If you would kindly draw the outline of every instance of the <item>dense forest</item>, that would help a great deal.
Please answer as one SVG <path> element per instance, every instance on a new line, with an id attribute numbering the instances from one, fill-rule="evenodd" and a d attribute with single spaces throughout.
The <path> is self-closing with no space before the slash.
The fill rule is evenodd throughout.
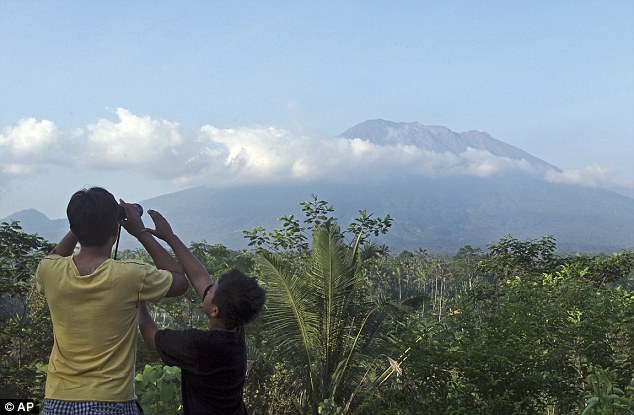
<path id="1" fill-rule="evenodd" d="M 548 235 L 532 240 L 519 240 L 510 235 L 490 243 L 485 251 L 465 245 L 452 256 L 429 255 L 424 249 L 391 253 L 389 247 L 376 244 L 373 239 L 390 231 L 391 216 L 379 217 L 362 210 L 350 224 L 339 224 L 329 203 L 315 198 L 300 204 L 303 217 L 282 216 L 276 229 L 257 228 L 243 231 L 251 249 L 238 252 L 203 240 L 189 246 L 214 277 L 234 267 L 256 276 L 268 293 L 264 313 L 247 328 L 249 366 L 244 396 L 250 414 L 505 414 L 634 414 L 634 253 L 629 250 L 602 255 L 558 252 L 556 240 Z M 52 340 L 52 329 L 45 299 L 35 291 L 31 278 L 40 258 L 53 247 L 50 241 L 23 231 L 18 222 L 0 224 L 0 398 L 43 398 L 44 381 Z M 138 340 L 136 391 L 147 414 L 174 414 L 180 411 L 179 369 L 162 365 L 158 355 Z M 160 326 L 173 328 L 206 327 L 207 323 L 198 299 L 191 288 L 184 296 L 154 303 L 151 310 Z M 143 250 L 120 252 L 120 258 L 151 260 Z"/>

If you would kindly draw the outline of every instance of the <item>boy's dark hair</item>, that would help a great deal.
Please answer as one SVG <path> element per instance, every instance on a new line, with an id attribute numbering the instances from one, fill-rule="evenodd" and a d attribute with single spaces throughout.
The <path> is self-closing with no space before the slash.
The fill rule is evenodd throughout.
<path id="1" fill-rule="evenodd" d="M 70 228 L 77 238 L 78 242 L 83 246 L 100 246 L 105 244 L 110 237 L 115 226 L 119 219 L 120 207 L 111 193 L 104 189 L 99 187 L 91 187 L 93 188 L 80 190 L 73 194 L 67 206 L 67 216 L 70 224 Z"/>
<path id="2" fill-rule="evenodd" d="M 263 307 L 265 300 L 265 292 L 263 288 L 259 286 L 255 278 L 246 275 L 236 268 L 221 275 L 217 282 L 218 286 L 214 295 L 212 302 L 220 309 L 220 316 L 224 323 L 227 329 L 232 329 L 246 324 L 255 319 Z"/>

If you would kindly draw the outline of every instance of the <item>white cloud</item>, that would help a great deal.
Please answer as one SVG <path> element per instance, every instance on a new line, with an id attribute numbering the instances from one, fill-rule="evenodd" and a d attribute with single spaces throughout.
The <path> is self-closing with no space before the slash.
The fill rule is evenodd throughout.
<path id="1" fill-rule="evenodd" d="M 114 170 L 165 182 L 182 188 L 201 184 L 222 187 L 248 183 L 324 180 L 353 182 L 409 175 L 429 176 L 446 175 L 467 175 L 485 177 L 510 171 L 537 172 L 528 161 L 495 156 L 487 151 L 469 148 L 461 154 L 432 152 L 414 145 L 396 144 L 379 144 L 359 139 L 313 137 L 295 134 L 283 129 L 271 127 L 241 127 L 222 129 L 209 124 L 202 126 L 197 133 L 187 135 L 181 132 L 179 123 L 134 114 L 127 109 L 119 108 L 114 111 L 116 120 L 104 119 L 60 133 L 52 121 L 29 118 L 21 120 L 13 127 L 6 128 L 0 138 L 0 176 L 3 182 L 16 177 L 36 174 L 53 165 L 85 171 L 92 169 Z M 606 168 L 596 165 L 581 169 L 561 172 L 550 171 L 545 175 L 548 181 L 597 186 L 614 186 L 614 178 Z M 621 183 L 625 187 L 634 188 L 631 184 Z"/>
<path id="2" fill-rule="evenodd" d="M 14 180 L 29 176 L 33 176 L 46 171 L 47 165 L 56 163 L 59 159 L 59 133 L 54 122 L 47 120 L 37 120 L 33 118 L 25 118 L 18 121 L 16 125 L 4 128 L 0 137 L 0 187 L 6 187 Z"/>
<path id="3" fill-rule="evenodd" d="M 595 188 L 606 188 L 634 198 L 634 181 L 631 179 L 625 179 L 619 176 L 618 173 L 607 167 L 596 163 L 580 169 L 571 169 L 558 172 L 556 171 L 549 171 L 545 176 L 545 180 L 555 183 L 563 183 Z"/>
<path id="4" fill-rule="evenodd" d="M 278 181 L 303 177 L 297 177 L 297 172 L 303 158 L 310 147 L 312 138 L 294 136 L 285 130 L 271 127 L 219 129 L 211 125 L 204 125 L 200 130 L 200 136 L 191 144 L 197 146 L 197 155 L 190 159 L 188 172 L 185 176 L 178 179 L 181 183 L 194 184 L 230 185 L 251 182 Z M 301 174 L 305 174 L 305 169 L 300 168 Z"/>
<path id="5" fill-rule="evenodd" d="M 486 177 L 507 171 L 512 171 L 516 170 L 523 171 L 527 173 L 535 173 L 536 169 L 528 161 L 524 159 L 519 160 L 506 157 L 499 157 L 494 155 L 487 151 L 469 148 L 460 155 L 465 163 L 462 173 L 468 175 L 473 175 L 481 177 Z"/>
<path id="6" fill-rule="evenodd" d="M 0 149 L 5 148 L 14 159 L 20 159 L 37 156 L 39 161 L 41 156 L 46 155 L 55 144 L 59 136 L 55 123 L 48 120 L 43 120 L 39 121 L 34 118 L 23 118 L 15 126 L 6 128 L 0 136 Z"/>
<path id="7" fill-rule="evenodd" d="M 179 171 L 183 160 L 183 139 L 178 129 L 180 124 L 164 120 L 154 120 L 147 116 L 137 116 L 125 109 L 119 107 L 115 112 L 118 117 L 116 122 L 105 119 L 101 119 L 94 123 L 86 126 L 89 135 L 84 139 L 78 139 L 77 130 L 72 134 L 79 143 L 81 150 L 74 153 L 74 163 L 84 168 L 96 167 L 110 169 L 129 169 L 133 171 L 141 171 L 164 178 L 169 178 L 175 171 Z"/>
<path id="8" fill-rule="evenodd" d="M 571 184 L 587 186 L 592 187 L 596 187 L 612 180 L 612 174 L 609 169 L 598 164 L 593 164 L 580 169 L 574 169 L 564 170 L 559 172 L 550 170 L 546 173 L 545 178 L 548 182 Z"/>

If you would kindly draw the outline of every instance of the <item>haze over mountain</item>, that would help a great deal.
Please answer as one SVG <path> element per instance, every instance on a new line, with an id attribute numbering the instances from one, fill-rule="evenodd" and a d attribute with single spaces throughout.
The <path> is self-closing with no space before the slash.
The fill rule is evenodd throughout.
<path id="1" fill-rule="evenodd" d="M 247 243 L 241 232 L 261 225 L 270 230 L 277 225 L 276 218 L 289 214 L 301 215 L 298 202 L 311 199 L 311 193 L 328 202 L 335 208 L 334 214 L 345 228 L 361 208 L 380 216 L 388 213 L 395 219 L 391 231 L 379 242 L 387 244 L 393 251 L 423 249 L 439 253 L 452 253 L 464 245 L 483 248 L 507 234 L 522 239 L 531 239 L 553 234 L 561 251 L 608 252 L 634 248 L 634 199 L 609 191 L 562 183 L 562 171 L 549 163 L 477 130 L 458 134 L 445 127 L 373 119 L 354 126 L 332 140 L 332 163 L 345 163 L 347 156 L 358 174 L 336 176 L 323 174 L 312 180 L 286 182 L 282 177 L 275 183 L 250 184 L 223 189 L 200 186 L 142 201 L 143 206 L 163 212 L 173 223 L 174 227 L 185 240 L 223 244 L 234 249 L 245 248 Z M 26 232 L 37 233 L 53 241 L 59 239 L 67 228 L 66 220 L 50 220 L 37 212 L 23 211 L 9 216 L 20 221 Z M 352 153 L 338 153 L 343 139 Z M 124 237 L 122 247 L 135 247 L 134 241 Z M 365 155 L 364 164 L 354 157 L 361 152 Z"/>

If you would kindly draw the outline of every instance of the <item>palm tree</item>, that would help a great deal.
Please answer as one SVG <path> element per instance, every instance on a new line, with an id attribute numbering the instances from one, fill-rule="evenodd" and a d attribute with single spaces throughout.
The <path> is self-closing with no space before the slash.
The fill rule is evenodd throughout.
<path id="1" fill-rule="evenodd" d="M 364 383 L 368 383 L 368 370 L 373 359 L 365 353 L 372 337 L 376 335 L 377 311 L 378 307 L 369 301 L 355 258 L 359 258 L 356 244 L 353 249 L 343 242 L 342 233 L 336 224 L 328 224 L 313 228 L 313 245 L 307 256 L 300 261 L 283 255 L 261 252 L 257 260 L 261 281 L 266 285 L 267 293 L 266 310 L 263 317 L 276 358 L 288 362 L 293 377 L 294 393 L 301 411 L 316 414 L 321 403 L 336 404 L 340 413 L 348 413 L 354 404 L 355 394 Z"/>

